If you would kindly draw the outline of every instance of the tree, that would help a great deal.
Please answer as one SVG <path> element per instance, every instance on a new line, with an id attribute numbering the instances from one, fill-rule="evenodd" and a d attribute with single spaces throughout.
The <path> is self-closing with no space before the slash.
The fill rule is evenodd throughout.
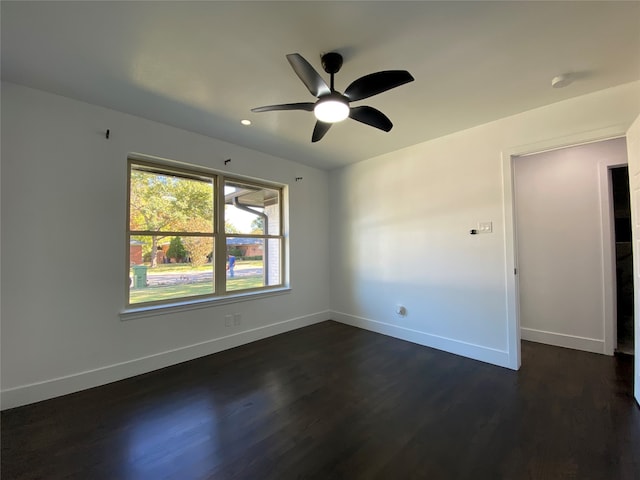
<path id="1" fill-rule="evenodd" d="M 258 216 L 252 221 L 251 226 L 251 233 L 254 234 L 264 234 L 264 219 L 262 216 Z"/>
<path id="2" fill-rule="evenodd" d="M 151 266 L 155 268 L 157 260 L 155 254 L 159 241 L 167 236 L 164 232 L 193 232 L 210 233 L 213 228 L 213 184 L 209 181 L 182 177 L 168 173 L 157 172 L 144 170 L 135 165 L 131 167 L 130 188 L 130 230 L 140 232 L 135 239 L 150 238 Z M 192 226 L 197 219 L 197 227 L 204 230 L 197 230 Z M 146 246 L 150 243 L 143 240 Z"/>
<path id="3" fill-rule="evenodd" d="M 199 266 L 204 265 L 210 261 L 210 254 L 212 251 L 212 241 L 211 237 L 187 237 L 184 242 L 192 265 L 195 266 Z"/>
<path id="4" fill-rule="evenodd" d="M 225 220 L 225 233 L 236 234 L 240 233 L 238 229 L 234 224 L 227 220 L 226 222 Z"/>
<path id="5" fill-rule="evenodd" d="M 198 266 L 205 265 L 210 260 L 213 246 L 212 237 L 206 236 L 184 236 L 183 242 L 186 249 L 189 260 L 193 266 Z M 201 219 L 195 219 L 190 222 L 191 226 L 199 230 L 204 230 L 207 226 L 205 221 Z"/>
<path id="6" fill-rule="evenodd" d="M 171 239 L 170 244 L 166 253 L 167 258 L 175 258 L 177 262 L 187 257 L 187 252 L 183 243 L 180 236 L 176 236 Z"/>

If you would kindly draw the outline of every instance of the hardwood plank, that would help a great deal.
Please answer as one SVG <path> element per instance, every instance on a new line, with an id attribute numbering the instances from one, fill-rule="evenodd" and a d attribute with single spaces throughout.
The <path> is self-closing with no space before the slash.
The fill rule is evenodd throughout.
<path id="1" fill-rule="evenodd" d="M 526 342 L 522 346 L 523 366 L 519 373 L 333 322 L 325 322 L 144 375 L 2 413 L 2 448 L 1 467 L 2 479 L 294 479 L 388 479 L 392 478 L 467 479 L 640 479 L 640 410 L 632 397 L 632 356 L 609 357 Z"/>

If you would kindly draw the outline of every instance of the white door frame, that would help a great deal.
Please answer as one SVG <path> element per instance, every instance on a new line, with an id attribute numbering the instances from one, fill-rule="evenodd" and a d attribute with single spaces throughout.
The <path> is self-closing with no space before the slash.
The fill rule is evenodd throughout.
<path id="1" fill-rule="evenodd" d="M 638 191 L 640 186 L 640 117 L 639 115 L 629 127 L 627 133 L 627 157 L 629 168 L 630 197 L 632 220 L 632 252 L 639 253 L 633 255 L 634 277 L 634 341 L 636 350 L 640 344 L 640 245 L 640 218 L 639 203 L 640 197 Z M 636 351 L 634 362 L 634 398 L 640 406 L 640 354 Z"/>
<path id="2" fill-rule="evenodd" d="M 627 166 L 627 163 L 607 161 L 600 164 L 599 178 L 601 195 L 606 193 L 608 197 L 601 197 L 600 205 L 601 209 L 602 228 L 603 264 L 603 272 L 605 276 L 604 293 L 604 316 L 605 320 L 604 327 L 605 354 L 613 355 L 617 346 L 617 285 L 616 266 L 617 268 L 615 237 L 615 221 L 611 172 L 614 168 Z"/>
<path id="3" fill-rule="evenodd" d="M 616 138 L 625 137 L 628 126 L 621 124 L 601 129 L 577 133 L 569 136 L 546 139 L 535 143 L 507 148 L 502 153 L 503 191 L 503 217 L 505 228 L 505 270 L 508 349 L 509 353 L 508 366 L 516 371 L 521 365 L 521 343 L 519 297 L 519 289 L 517 271 L 517 250 L 515 225 L 514 192 L 514 174 L 513 162 L 515 157 L 602 141 Z M 605 329 L 605 339 L 607 335 L 607 329 Z"/>

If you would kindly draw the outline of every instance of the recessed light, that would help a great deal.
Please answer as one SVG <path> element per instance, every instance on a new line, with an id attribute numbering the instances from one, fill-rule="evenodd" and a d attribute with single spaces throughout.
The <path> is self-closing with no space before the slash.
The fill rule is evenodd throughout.
<path id="1" fill-rule="evenodd" d="M 247 119 L 243 119 L 242 121 L 241 119 L 241 124 L 245 126 L 247 126 L 251 125 L 252 122 L 251 121 Z"/>

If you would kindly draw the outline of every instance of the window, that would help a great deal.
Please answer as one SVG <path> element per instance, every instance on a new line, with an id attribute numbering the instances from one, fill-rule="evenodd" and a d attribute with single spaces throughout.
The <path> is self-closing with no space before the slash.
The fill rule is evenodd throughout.
<path id="1" fill-rule="evenodd" d="M 284 256 L 284 243 L 282 223 L 282 187 L 232 177 L 202 170 L 179 167 L 166 164 L 129 159 L 127 236 L 129 273 L 128 292 L 128 307 L 136 307 L 169 303 L 173 304 L 195 299 L 219 297 L 268 289 L 283 286 Z"/>

